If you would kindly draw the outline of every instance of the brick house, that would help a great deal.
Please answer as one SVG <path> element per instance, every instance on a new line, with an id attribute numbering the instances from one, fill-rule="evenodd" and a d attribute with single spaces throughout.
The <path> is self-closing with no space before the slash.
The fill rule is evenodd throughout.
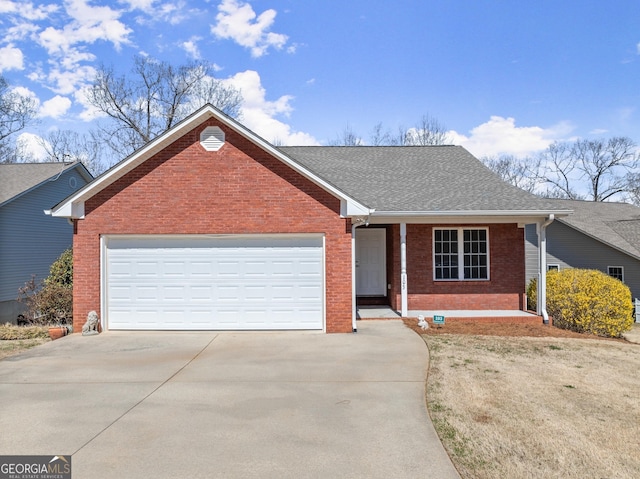
<path id="1" fill-rule="evenodd" d="M 208 104 L 50 210 L 52 215 L 72 219 L 74 226 L 74 314 L 77 332 L 90 310 L 98 311 L 104 330 L 228 330 L 315 329 L 330 332 L 350 332 L 356 329 L 356 303 L 370 301 L 386 303 L 406 317 L 410 310 L 523 310 L 525 277 L 524 224 L 537 224 L 543 233 L 548 222 L 569 212 L 502 182 L 463 148 L 453 146 L 419 147 L 276 147 Z"/>

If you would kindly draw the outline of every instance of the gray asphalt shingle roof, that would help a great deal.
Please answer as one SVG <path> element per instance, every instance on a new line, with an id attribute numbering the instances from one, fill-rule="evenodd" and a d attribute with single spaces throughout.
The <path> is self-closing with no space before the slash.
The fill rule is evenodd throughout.
<path id="1" fill-rule="evenodd" d="M 552 200 L 563 208 L 572 209 L 574 213 L 558 220 L 588 235 L 640 259 L 640 208 L 626 203 L 584 201 L 568 200 Z"/>
<path id="2" fill-rule="evenodd" d="M 0 164 L 0 205 L 22 193 L 59 174 L 67 168 L 73 166 L 73 163 L 50 162 L 52 163 L 26 163 Z"/>
<path id="3" fill-rule="evenodd" d="M 521 190 L 503 181 L 466 150 L 458 146 L 401 146 L 349 146 L 345 147 L 279 147 L 281 151 L 342 191 L 377 212 L 425 212 L 468 211 L 472 212 L 537 211 L 558 210 L 557 205 Z"/>

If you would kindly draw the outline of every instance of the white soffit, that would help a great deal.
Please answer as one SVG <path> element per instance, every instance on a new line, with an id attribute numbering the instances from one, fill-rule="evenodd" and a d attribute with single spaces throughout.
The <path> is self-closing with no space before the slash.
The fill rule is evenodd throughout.
<path id="1" fill-rule="evenodd" d="M 209 126 L 202 131 L 200 135 L 200 143 L 206 151 L 217 151 L 224 145 L 225 139 L 225 135 L 222 129 L 216 126 Z"/>

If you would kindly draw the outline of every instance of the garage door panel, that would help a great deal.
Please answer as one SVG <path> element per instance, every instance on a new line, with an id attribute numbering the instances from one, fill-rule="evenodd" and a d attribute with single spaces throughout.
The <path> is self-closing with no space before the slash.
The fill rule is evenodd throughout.
<path id="1" fill-rule="evenodd" d="M 107 264 L 106 281 L 108 328 L 116 329 L 321 329 L 324 317 L 323 250 L 321 237 L 257 237 L 252 238 L 152 237 L 137 238 L 111 237 L 107 244 Z"/>

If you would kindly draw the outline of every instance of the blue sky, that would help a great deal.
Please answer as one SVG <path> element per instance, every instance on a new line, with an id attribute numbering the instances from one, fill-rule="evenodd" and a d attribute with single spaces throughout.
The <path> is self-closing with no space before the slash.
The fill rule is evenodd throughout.
<path id="1" fill-rule="evenodd" d="M 123 73 L 131 67 L 133 54 L 142 54 L 179 64 L 195 58 L 214 63 L 218 77 L 243 90 L 243 123 L 266 139 L 289 144 L 326 144 L 335 140 L 347 125 L 367 142 L 374 125 L 380 122 L 391 131 L 414 126 L 428 113 L 448 128 L 454 143 L 463 145 L 477 156 L 506 153 L 524 156 L 542 150 L 555 140 L 627 136 L 640 143 L 640 2 L 633 0 L 590 1 L 425 0 L 363 1 L 240 0 L 180 1 L 145 0 L 38 2 L 0 0 L 0 71 L 14 88 L 39 100 L 41 121 L 22 137 L 28 141 L 52 128 L 86 130 L 97 118 L 82 96 L 100 62 L 112 63 Z"/>

